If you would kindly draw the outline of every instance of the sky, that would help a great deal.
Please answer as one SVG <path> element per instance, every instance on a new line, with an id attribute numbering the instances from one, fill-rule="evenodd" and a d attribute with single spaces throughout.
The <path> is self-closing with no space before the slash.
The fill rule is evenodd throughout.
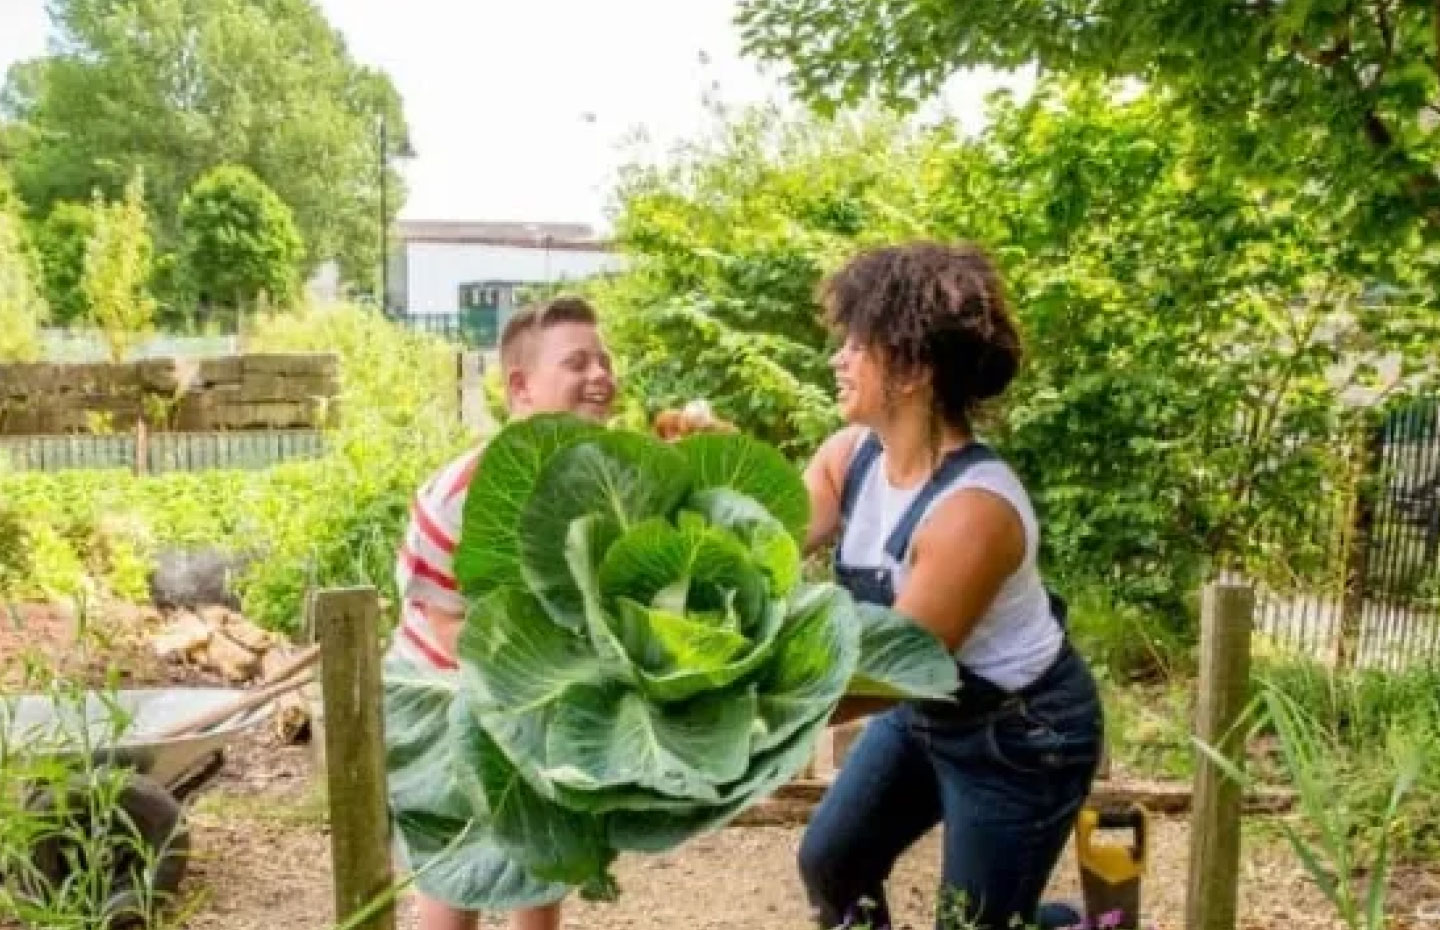
<path id="1" fill-rule="evenodd" d="M 789 99 L 779 75 L 763 73 L 753 61 L 740 57 L 738 32 L 731 22 L 736 0 L 369 0 L 318 0 L 328 18 L 344 35 L 354 58 L 387 71 L 403 98 L 416 156 L 400 164 L 410 193 L 401 215 L 404 219 L 584 222 L 604 231 L 608 196 L 617 168 L 632 158 L 659 159 L 676 143 L 703 132 L 711 123 L 701 97 L 709 89 L 729 105 Z M 15 61 L 44 53 L 49 30 L 43 0 L 0 0 L 0 72 Z M 980 125 L 984 96 L 1000 85 L 1026 90 L 1028 78 L 985 73 L 957 75 L 947 87 L 940 103 L 972 130 Z"/>

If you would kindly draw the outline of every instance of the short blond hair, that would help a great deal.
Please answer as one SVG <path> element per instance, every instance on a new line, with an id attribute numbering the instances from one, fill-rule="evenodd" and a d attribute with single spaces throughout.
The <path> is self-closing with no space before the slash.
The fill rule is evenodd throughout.
<path id="1" fill-rule="evenodd" d="M 598 314 L 590 303 L 578 296 L 560 296 L 549 300 L 527 306 L 517 312 L 506 322 L 500 337 L 499 352 L 502 369 L 507 371 L 516 366 L 528 365 L 532 359 L 537 338 L 546 328 L 561 324 L 575 324 L 598 325 Z"/>

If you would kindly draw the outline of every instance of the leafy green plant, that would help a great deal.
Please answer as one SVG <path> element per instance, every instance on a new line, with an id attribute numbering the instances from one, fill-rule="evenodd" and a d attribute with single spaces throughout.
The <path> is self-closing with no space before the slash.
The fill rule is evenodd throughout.
<path id="1" fill-rule="evenodd" d="M 149 291 L 153 248 L 145 206 L 143 174 L 137 172 L 127 186 L 122 200 L 109 205 L 97 194 L 93 207 L 94 227 L 86 249 L 84 271 L 80 288 L 93 320 L 103 331 L 113 362 L 124 361 L 129 350 L 149 333 L 154 319 L 156 304 Z"/>
<path id="2" fill-rule="evenodd" d="M 1372 758 L 1365 778 L 1384 787 L 1384 802 L 1377 810 L 1337 803 L 1336 785 L 1340 778 L 1335 736 L 1323 720 L 1272 683 L 1265 682 L 1240 725 L 1253 729 L 1262 726 L 1274 732 L 1279 744 L 1284 771 L 1297 794 L 1301 826 L 1282 821 L 1281 828 L 1308 875 L 1333 906 L 1338 917 L 1353 930 L 1379 930 L 1386 926 L 1386 898 L 1391 866 L 1391 832 L 1404 801 L 1422 774 L 1428 747 L 1411 739 L 1397 739 L 1380 758 Z M 1201 753 L 1228 777 L 1244 785 L 1253 781 L 1233 760 L 1197 737 L 1194 742 Z M 1372 835 L 1375 841 L 1365 862 L 1362 851 Z"/>
<path id="3" fill-rule="evenodd" d="M 287 305 L 296 297 L 304 245 L 295 226 L 291 209 L 248 168 L 231 165 L 213 169 L 195 182 L 180 205 L 183 273 L 204 307 L 215 305 L 229 309 L 250 310 L 262 296 L 276 304 Z"/>
<path id="4" fill-rule="evenodd" d="M 135 777 L 124 767 L 104 764 L 105 749 L 125 735 L 131 720 L 111 686 L 91 691 L 57 676 L 41 662 L 28 662 L 19 697 L 8 695 L 0 704 L 0 920 L 17 919 L 22 925 L 70 930 L 88 930 L 136 923 L 159 930 L 184 926 L 189 915 L 186 903 L 169 890 L 182 868 L 189 842 L 182 828 L 157 837 L 153 822 L 142 826 L 134 817 Z M 39 721 L 20 715 L 20 701 L 42 701 L 51 712 Z"/>
<path id="5" fill-rule="evenodd" d="M 41 269 L 28 240 L 18 204 L 12 193 L 8 176 L 0 171 L 0 362 L 34 360 L 39 354 L 38 328 L 48 318 L 49 308 L 41 292 Z"/>
<path id="6" fill-rule="evenodd" d="M 42 266 L 46 293 L 56 325 L 64 326 L 84 321 L 90 317 L 85 296 L 81 288 L 88 243 L 94 232 L 94 212 L 89 204 L 62 201 L 56 204 L 35 230 L 35 238 Z"/>
<path id="7" fill-rule="evenodd" d="M 508 426 L 487 446 L 466 500 L 455 571 L 471 606 L 461 639 L 459 680 L 442 681 L 396 658 L 387 677 L 386 718 L 392 807 L 421 888 L 468 909 L 509 908 L 544 900 L 571 885 L 602 899 L 618 893 L 608 868 L 620 851 L 661 852 L 728 821 L 801 770 L 838 702 L 847 694 L 948 698 L 958 686 L 956 666 L 938 639 L 891 611 L 855 604 L 840 586 L 802 582 L 800 548 L 808 520 L 808 498 L 798 472 L 773 448 L 740 435 L 696 435 L 671 446 L 647 435 L 590 426 L 566 415 L 529 418 Z"/>

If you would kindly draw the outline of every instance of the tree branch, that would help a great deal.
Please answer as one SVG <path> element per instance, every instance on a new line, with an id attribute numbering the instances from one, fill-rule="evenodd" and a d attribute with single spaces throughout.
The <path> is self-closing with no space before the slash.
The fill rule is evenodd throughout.
<path id="1" fill-rule="evenodd" d="M 1384 0 L 1377 0 L 1376 7 L 1377 22 L 1385 48 L 1385 58 L 1386 64 L 1393 58 L 1395 43 L 1395 38 L 1393 26 L 1390 20 L 1390 5 Z"/>

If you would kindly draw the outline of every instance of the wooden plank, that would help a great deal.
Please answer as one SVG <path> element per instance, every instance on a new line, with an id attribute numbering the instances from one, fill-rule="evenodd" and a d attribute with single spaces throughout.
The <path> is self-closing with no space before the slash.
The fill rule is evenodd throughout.
<path id="1" fill-rule="evenodd" d="M 372 587 L 318 591 L 312 601 L 315 628 L 321 644 L 326 771 L 328 787 L 336 921 L 345 922 L 392 892 L 382 712 L 378 591 Z M 356 930 L 395 930 L 394 904 L 386 902 L 356 926 Z"/>
<path id="2" fill-rule="evenodd" d="M 1098 807 L 1125 807 L 1137 803 L 1156 815 L 1177 816 L 1188 814 L 1193 808 L 1193 787 L 1191 783 L 1120 778 L 1101 778 L 1093 784 L 1088 803 Z M 774 801 L 783 802 L 793 811 L 815 806 L 833 782 L 833 777 L 820 776 L 799 778 L 777 789 L 771 797 Z M 1293 791 L 1275 788 L 1261 788 L 1246 792 L 1242 800 L 1242 812 L 1254 815 L 1273 815 L 1289 812 L 1297 800 Z"/>
<path id="3" fill-rule="evenodd" d="M 1239 768 L 1244 762 L 1243 730 L 1237 725 L 1247 702 L 1250 667 L 1250 648 L 1255 599 L 1250 587 L 1239 584 L 1219 582 L 1207 585 L 1203 592 L 1200 668 L 1195 736 Z M 1235 930 L 1237 911 L 1243 788 L 1203 754 L 1196 761 L 1185 927 L 1189 930 Z"/>

